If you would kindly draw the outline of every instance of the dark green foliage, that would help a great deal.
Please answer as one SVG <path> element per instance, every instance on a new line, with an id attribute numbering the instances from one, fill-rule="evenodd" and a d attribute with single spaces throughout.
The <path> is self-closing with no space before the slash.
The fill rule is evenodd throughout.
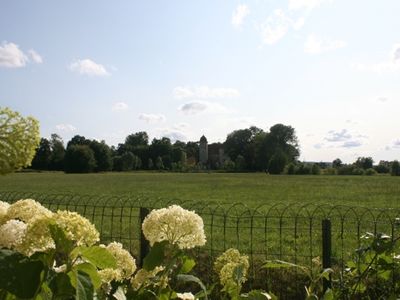
<path id="1" fill-rule="evenodd" d="M 310 175 L 311 173 L 311 168 L 308 164 L 302 163 L 300 163 L 297 168 L 296 171 L 296 175 Z"/>
<path id="2" fill-rule="evenodd" d="M 64 170 L 64 165 L 65 151 L 64 144 L 62 139 L 59 135 L 55 134 L 52 134 L 51 137 L 50 143 L 51 149 L 50 162 L 49 169 L 52 170 L 56 170 L 60 171 Z"/>
<path id="3" fill-rule="evenodd" d="M 319 165 L 317 164 L 313 164 L 311 168 L 311 174 L 314 175 L 320 175 L 321 173 L 321 169 Z"/>
<path id="4" fill-rule="evenodd" d="M 370 157 L 358 157 L 358 158 L 354 164 L 356 167 L 365 170 L 373 167 L 373 159 Z"/>
<path id="5" fill-rule="evenodd" d="M 128 171 L 132 170 L 136 167 L 139 162 L 137 156 L 136 156 L 130 152 L 125 152 L 123 155 L 114 157 L 114 170 L 117 171 Z"/>
<path id="6" fill-rule="evenodd" d="M 374 168 L 377 172 L 381 174 L 385 174 L 390 173 L 390 167 L 391 165 L 389 161 L 387 161 L 381 160 L 378 165 L 374 166 Z"/>
<path id="7" fill-rule="evenodd" d="M 370 168 L 366 170 L 365 170 L 364 174 L 368 176 L 372 176 L 377 174 L 377 171 L 375 169 L 371 168 Z"/>
<path id="8" fill-rule="evenodd" d="M 164 169 L 164 166 L 162 158 L 159 155 L 156 159 L 155 164 L 156 169 L 160 170 Z"/>
<path id="9" fill-rule="evenodd" d="M 93 151 L 88 145 L 70 145 L 67 149 L 65 156 L 65 172 L 70 173 L 88 173 L 94 170 L 96 166 L 96 162 Z"/>
<path id="10" fill-rule="evenodd" d="M 343 165 L 342 161 L 338 158 L 336 159 L 332 162 L 332 167 L 335 168 L 339 168 Z"/>
<path id="11" fill-rule="evenodd" d="M 50 143 L 47 139 L 43 138 L 41 138 L 39 146 L 36 150 L 36 153 L 32 161 L 31 167 L 34 169 L 39 170 L 47 170 L 49 167 L 51 155 L 51 147 Z"/>
<path id="12" fill-rule="evenodd" d="M 112 163 L 113 163 L 111 155 L 111 150 L 107 144 L 106 145 L 105 141 L 99 142 L 95 140 L 92 140 L 89 145 L 90 147 L 93 151 L 96 162 L 96 166 L 94 170 L 94 171 L 99 172 L 109 171 L 112 170 Z"/>
<path id="13" fill-rule="evenodd" d="M 235 163 L 235 169 L 238 171 L 244 171 L 246 167 L 246 163 L 244 157 L 242 155 L 238 155 L 236 158 Z"/>
<path id="14" fill-rule="evenodd" d="M 353 175 L 353 171 L 354 167 L 353 165 L 344 165 L 340 167 L 337 170 L 337 174 L 340 175 Z"/>
<path id="15" fill-rule="evenodd" d="M 271 174 L 281 174 L 283 171 L 287 162 L 287 158 L 285 154 L 283 152 L 279 151 L 273 155 L 270 160 L 268 166 L 268 172 Z"/>
<path id="16" fill-rule="evenodd" d="M 294 175 L 296 171 L 296 167 L 294 163 L 290 163 L 287 167 L 287 174 L 290 175 Z"/>
<path id="17" fill-rule="evenodd" d="M 358 167 L 354 168 L 353 167 L 352 174 L 353 175 L 364 175 L 364 169 L 360 168 L 356 168 Z"/>
<path id="18" fill-rule="evenodd" d="M 42 262 L 38 260 L 34 260 L 24 256 L 20 253 L 5 249 L 0 249 L 0 290 L 5 290 L 14 295 L 20 298 L 33 298 L 39 291 L 41 280 L 41 274 L 44 269 L 44 266 Z"/>
<path id="19" fill-rule="evenodd" d="M 400 176 L 400 165 L 399 161 L 395 160 L 392 164 L 391 169 L 391 175 L 394 176 Z"/>

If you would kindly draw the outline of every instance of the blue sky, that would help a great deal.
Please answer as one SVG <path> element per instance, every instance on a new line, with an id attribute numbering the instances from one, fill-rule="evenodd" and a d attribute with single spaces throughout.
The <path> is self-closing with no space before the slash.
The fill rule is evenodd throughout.
<path id="1" fill-rule="evenodd" d="M 285 1 L 260 0 L 248 1 L 91 1 L 5 1 L 0 2 L 0 106 L 7 106 L 26 115 L 32 115 L 40 120 L 42 137 L 58 132 L 67 142 L 75 133 L 116 145 L 131 133 L 145 130 L 153 137 L 167 136 L 176 139 L 196 141 L 204 133 L 210 142 L 224 141 L 229 132 L 254 125 L 266 130 L 277 122 L 295 127 L 301 146 L 301 159 L 309 161 L 330 161 L 338 157 L 351 163 L 359 156 L 373 156 L 374 161 L 400 159 L 400 33 L 400 1 L 289 0 Z"/>

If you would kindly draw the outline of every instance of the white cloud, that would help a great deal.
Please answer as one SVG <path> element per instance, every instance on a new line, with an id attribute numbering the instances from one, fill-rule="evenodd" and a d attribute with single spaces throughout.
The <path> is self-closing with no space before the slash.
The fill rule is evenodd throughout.
<path id="1" fill-rule="evenodd" d="M 213 103 L 205 101 L 193 101 L 184 104 L 177 109 L 187 115 L 193 115 L 205 112 L 206 113 L 214 113 L 225 114 L 230 112 L 231 111 L 224 106 L 218 103 Z"/>
<path id="2" fill-rule="evenodd" d="M 67 132 L 72 132 L 76 130 L 76 127 L 72 126 L 74 125 L 68 124 L 59 124 L 55 126 L 58 131 Z"/>
<path id="3" fill-rule="evenodd" d="M 80 59 L 76 60 L 70 64 L 69 69 L 74 72 L 76 72 L 83 75 L 94 76 L 104 76 L 109 75 L 109 74 L 103 65 L 96 63 L 90 59 L 85 59 L 79 60 Z"/>
<path id="4" fill-rule="evenodd" d="M 396 44 L 395 44 L 392 49 L 392 54 L 391 52 L 392 60 L 395 62 L 399 62 L 400 60 L 400 43 Z"/>
<path id="5" fill-rule="evenodd" d="M 400 43 L 398 43 L 393 46 L 388 58 L 385 60 L 380 62 L 370 63 L 355 63 L 351 65 L 356 69 L 360 71 L 366 71 L 378 73 L 389 72 L 393 72 L 400 71 Z"/>
<path id="6" fill-rule="evenodd" d="M 322 0 L 289 0 L 289 9 L 293 10 L 304 9 L 308 9 L 310 10 L 315 8 L 322 4 L 324 2 L 330 2 L 332 1 Z"/>
<path id="7" fill-rule="evenodd" d="M 43 59 L 42 58 L 35 50 L 31 49 L 28 52 L 28 54 L 31 60 L 36 63 L 39 64 L 43 63 Z"/>
<path id="8" fill-rule="evenodd" d="M 112 111 L 124 111 L 128 109 L 129 108 L 128 104 L 127 104 L 124 102 L 118 102 L 114 103 L 112 107 Z"/>
<path id="9" fill-rule="evenodd" d="M 166 120 L 166 117 L 164 115 L 160 114 L 153 114 L 141 113 L 138 118 L 143 121 L 147 122 L 148 123 L 152 123 L 161 122 Z"/>
<path id="10" fill-rule="evenodd" d="M 358 147 L 362 145 L 362 142 L 358 140 L 354 140 L 350 141 L 347 141 L 343 143 L 343 144 L 339 146 L 341 147 L 346 148 L 351 148 Z"/>
<path id="11" fill-rule="evenodd" d="M 232 98 L 240 96 L 240 94 L 238 90 L 231 88 L 211 88 L 207 86 L 190 87 L 186 86 L 178 86 L 173 89 L 173 94 L 176 99 L 181 99 L 198 98 L 202 99 L 213 98 Z"/>
<path id="12" fill-rule="evenodd" d="M 237 28 L 240 28 L 242 25 L 246 17 L 250 12 L 250 11 L 247 5 L 243 4 L 241 4 L 237 6 L 235 10 L 232 14 L 232 18 L 231 21 L 233 26 Z"/>
<path id="13" fill-rule="evenodd" d="M 309 54 L 319 54 L 330 51 L 345 47 L 346 43 L 343 41 L 339 40 L 335 40 L 324 38 L 320 38 L 313 34 L 310 34 L 307 38 L 307 39 L 304 45 L 304 51 Z"/>
<path id="14" fill-rule="evenodd" d="M 8 43 L 4 41 L 1 45 L 0 48 L 0 66 L 2 67 L 15 68 L 24 67 L 29 60 L 29 59 L 19 48 L 19 46 L 13 43 Z"/>
<path id="15" fill-rule="evenodd" d="M 395 139 L 397 140 L 393 140 L 391 144 L 386 146 L 385 149 L 385 150 L 400 149 L 400 139 Z"/>
<path id="16" fill-rule="evenodd" d="M 275 44 L 285 36 L 291 29 L 298 30 L 304 25 L 304 18 L 300 18 L 296 20 L 286 15 L 285 12 L 279 9 L 276 9 L 271 16 L 268 17 L 263 23 L 256 25 L 257 28 L 260 32 L 263 43 L 268 44 Z"/>
<path id="17" fill-rule="evenodd" d="M 336 131 L 332 130 L 328 132 L 328 136 L 324 139 L 330 142 L 335 142 L 344 141 L 352 138 L 352 135 L 346 130 L 348 129 L 343 129 L 340 131 Z"/>
<path id="18" fill-rule="evenodd" d="M 380 97 L 376 100 L 379 102 L 384 103 L 390 100 L 386 97 Z"/>

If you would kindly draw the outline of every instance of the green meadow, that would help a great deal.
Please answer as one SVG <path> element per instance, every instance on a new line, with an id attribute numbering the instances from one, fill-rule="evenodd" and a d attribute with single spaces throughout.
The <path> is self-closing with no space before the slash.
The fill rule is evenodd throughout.
<path id="1" fill-rule="evenodd" d="M 161 173 L 141 172 L 119 173 L 81 174 L 67 174 L 55 172 L 42 173 L 16 173 L 0 177 L 0 191 L 12 191 L 46 193 L 67 193 L 79 195 L 111 195 L 115 196 L 136 195 L 145 195 L 164 199 L 169 202 L 174 199 L 199 201 L 203 202 L 212 201 L 227 203 L 234 203 L 238 202 L 253 207 L 264 204 L 295 202 L 300 203 L 317 203 L 386 208 L 391 207 L 398 208 L 400 201 L 400 177 L 382 176 L 295 176 L 267 175 L 263 173 Z"/>

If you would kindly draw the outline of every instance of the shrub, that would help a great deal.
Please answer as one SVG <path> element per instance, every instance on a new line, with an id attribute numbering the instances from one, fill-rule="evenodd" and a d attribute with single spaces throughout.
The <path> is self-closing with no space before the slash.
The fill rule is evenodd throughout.
<path id="1" fill-rule="evenodd" d="M 311 170 L 311 174 L 314 175 L 320 175 L 321 173 L 321 169 L 319 165 L 317 164 L 313 164 Z"/>
<path id="2" fill-rule="evenodd" d="M 394 161 L 393 162 L 391 168 L 391 175 L 394 176 L 400 176 L 400 163 L 396 160 Z"/>
<path id="3" fill-rule="evenodd" d="M 281 174 L 283 171 L 287 162 L 287 158 L 285 154 L 283 152 L 279 152 L 279 151 L 275 153 L 271 158 L 268 165 L 268 172 L 272 174 Z"/>
<path id="4" fill-rule="evenodd" d="M 365 170 L 364 174 L 368 176 L 370 176 L 377 175 L 377 171 L 376 170 L 372 168 L 367 168 L 369 169 Z"/>
<path id="5" fill-rule="evenodd" d="M 88 173 L 93 171 L 96 166 L 96 162 L 93 151 L 89 146 L 85 145 L 70 145 L 67 149 L 65 156 L 65 173 Z"/>
<path id="6" fill-rule="evenodd" d="M 352 171 L 352 175 L 364 175 L 364 170 L 361 168 L 354 168 Z"/>

